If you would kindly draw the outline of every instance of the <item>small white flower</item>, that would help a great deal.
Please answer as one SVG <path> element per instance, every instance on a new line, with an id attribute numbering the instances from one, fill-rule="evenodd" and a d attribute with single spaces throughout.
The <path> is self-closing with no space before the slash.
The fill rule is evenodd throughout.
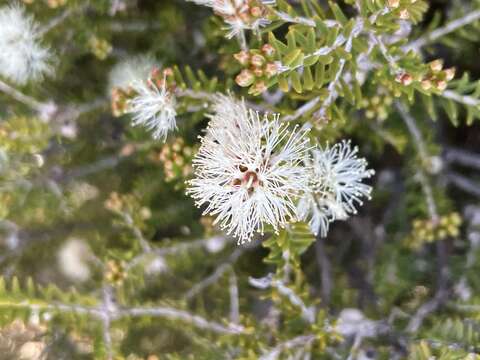
<path id="1" fill-rule="evenodd" d="M 133 88 L 137 94 L 133 99 L 129 101 L 129 112 L 133 114 L 132 126 L 142 125 L 148 130 L 153 132 L 153 137 L 156 139 L 161 138 L 166 139 L 168 132 L 176 128 L 176 111 L 175 107 L 176 103 L 174 96 L 167 90 L 165 85 L 159 88 L 152 82 L 138 82 L 133 85 Z"/>
<path id="2" fill-rule="evenodd" d="M 331 147 L 321 148 L 313 150 L 313 158 L 311 165 L 310 189 L 300 200 L 298 206 L 298 212 L 301 219 L 309 221 L 311 230 L 316 236 L 319 232 L 323 238 L 328 234 L 329 223 L 335 220 L 346 220 L 350 214 L 356 214 L 356 207 L 363 204 L 362 197 L 370 199 L 371 187 L 361 182 L 366 178 L 370 178 L 374 174 L 374 170 L 368 170 L 366 160 L 357 157 L 358 147 L 352 149 L 350 141 L 343 141 Z"/>
<path id="3" fill-rule="evenodd" d="M 91 272 L 88 262 L 93 256 L 89 247 L 83 240 L 72 238 L 64 244 L 58 253 L 58 261 L 61 272 L 68 278 L 73 281 L 84 282 L 90 278 Z"/>
<path id="4" fill-rule="evenodd" d="M 44 75 L 52 74 L 52 56 L 50 50 L 40 43 L 41 37 L 41 31 L 39 26 L 32 17 L 26 13 L 24 8 L 15 3 L 0 8 L 0 75 L 20 85 L 23 85 L 32 80 L 34 81 L 42 79 Z"/>
<path id="5" fill-rule="evenodd" d="M 243 32 L 243 30 L 250 30 L 257 31 L 261 28 L 269 24 L 269 20 L 262 16 L 254 16 L 252 13 L 251 1 L 247 0 L 188 0 L 200 5 L 211 7 L 215 13 L 223 18 L 229 29 L 229 33 L 227 34 L 227 38 L 231 38 Z M 259 10 L 263 9 L 263 4 L 269 4 L 273 1 L 258 1 L 258 4 L 255 8 Z"/>
<path id="6" fill-rule="evenodd" d="M 308 140 L 304 132 L 289 131 L 286 124 L 279 123 L 279 115 L 274 115 L 270 120 L 267 113 L 262 117 L 256 112 L 247 109 L 244 103 L 239 103 L 221 96 L 214 108 L 216 112 L 211 118 L 207 133 L 203 138 L 201 147 L 193 162 L 195 174 L 195 178 L 189 182 L 188 192 L 196 201 L 197 207 L 207 204 L 204 214 L 210 214 L 216 217 L 215 221 L 230 234 L 238 238 L 238 244 L 250 241 L 255 231 L 263 232 L 264 224 L 270 224 L 275 231 L 296 218 L 295 200 L 308 184 L 308 170 L 301 164 L 308 151 Z"/>
<path id="7" fill-rule="evenodd" d="M 216 236 L 211 238 L 210 238 L 206 241 L 204 246 L 206 250 L 210 253 L 217 253 L 223 250 L 226 244 L 226 238 L 222 236 Z"/>
<path id="8" fill-rule="evenodd" d="M 343 309 L 339 315 L 335 330 L 343 336 L 346 337 L 353 337 L 358 336 L 362 338 L 367 337 L 375 337 L 377 334 L 379 328 L 376 322 L 365 317 L 365 316 L 360 310 L 352 308 L 346 308 L 348 309 Z"/>
<path id="9" fill-rule="evenodd" d="M 154 58 L 150 55 L 141 55 L 129 57 L 117 63 L 112 69 L 109 74 L 108 88 L 110 92 L 113 88 L 125 88 L 138 82 L 148 79 L 152 70 L 157 66 L 158 66 Z"/>

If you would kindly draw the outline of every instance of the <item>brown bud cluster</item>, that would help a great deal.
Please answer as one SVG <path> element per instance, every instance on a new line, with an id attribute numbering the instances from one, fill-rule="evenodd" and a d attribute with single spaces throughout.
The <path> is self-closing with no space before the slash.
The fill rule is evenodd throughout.
<path id="1" fill-rule="evenodd" d="M 274 47 L 269 44 L 265 44 L 258 50 L 242 51 L 233 55 L 234 57 L 244 68 L 237 76 L 235 80 L 238 85 L 242 87 L 246 87 L 251 86 L 250 93 L 259 94 L 267 90 L 267 81 L 278 73 L 278 66 L 274 61 L 275 51 Z"/>
<path id="2" fill-rule="evenodd" d="M 422 80 L 421 83 L 422 88 L 426 91 L 433 89 L 442 92 L 447 88 L 448 82 L 452 80 L 455 76 L 455 68 L 443 69 L 443 61 L 438 59 L 433 61 L 429 63 L 429 70 Z"/>
<path id="3" fill-rule="evenodd" d="M 214 0 L 213 7 L 215 13 L 223 18 L 228 23 L 235 23 L 240 21 L 248 27 L 258 20 L 267 16 L 268 12 L 267 8 L 263 5 L 262 1 L 258 0 Z M 224 11 L 224 9 L 228 9 L 228 11 Z"/>
<path id="4" fill-rule="evenodd" d="M 180 181 L 181 183 L 192 174 L 192 170 L 191 163 L 194 152 L 192 147 L 185 144 L 183 138 L 179 137 L 165 144 L 160 151 L 152 154 L 151 157 L 152 161 L 156 162 L 160 162 L 163 166 L 165 174 L 165 179 L 167 182 Z"/>
<path id="5" fill-rule="evenodd" d="M 124 88 L 113 88 L 111 95 L 111 104 L 112 114 L 117 117 L 125 114 L 129 111 L 128 102 L 137 95 L 136 91 L 131 87 Z M 147 79 L 148 84 L 161 88 L 166 87 L 169 93 L 174 93 L 176 89 L 176 84 L 174 78 L 174 71 L 170 68 L 166 68 L 162 70 L 158 68 L 154 68 L 151 73 L 149 79 Z"/>
<path id="6" fill-rule="evenodd" d="M 388 116 L 393 100 L 390 95 L 383 94 L 379 94 L 369 98 L 364 98 L 361 103 L 361 105 L 365 110 L 365 116 L 369 119 L 376 119 L 380 121 L 384 121 Z"/>
<path id="7" fill-rule="evenodd" d="M 126 278 L 125 264 L 123 261 L 115 260 L 110 260 L 106 262 L 106 267 L 104 276 L 106 281 L 112 285 L 116 286 L 120 286 Z"/>
<path id="8" fill-rule="evenodd" d="M 111 98 L 111 105 L 112 113 L 116 118 L 128 112 L 128 100 L 134 96 L 135 92 L 130 87 L 125 90 L 116 87 L 112 89 Z"/>
<path id="9" fill-rule="evenodd" d="M 459 213 L 454 212 L 440 217 L 437 222 L 430 219 L 417 219 L 413 221 L 413 227 L 411 235 L 405 240 L 409 247 L 416 248 L 420 248 L 423 244 L 443 240 L 449 237 L 457 237 L 460 232 L 460 227 L 462 223 L 462 219 Z"/>
<path id="10" fill-rule="evenodd" d="M 410 74 L 404 71 L 398 74 L 395 79 L 397 82 L 405 86 L 408 86 L 415 82 L 415 83 L 419 84 L 424 91 L 437 91 L 441 92 L 445 90 L 448 86 L 448 82 L 452 80 L 455 76 L 455 68 L 443 69 L 443 61 L 438 59 L 433 61 L 428 64 L 428 69 L 425 75 L 414 77 Z"/>
<path id="11" fill-rule="evenodd" d="M 112 50 L 112 45 L 105 39 L 99 38 L 95 36 L 92 36 L 89 40 L 88 44 L 92 53 L 100 60 L 105 60 L 108 56 Z"/>
<path id="12" fill-rule="evenodd" d="M 408 20 L 412 17 L 409 11 L 409 6 L 414 3 L 418 0 L 403 1 L 397 0 L 387 0 L 387 6 L 391 9 L 396 11 L 395 14 L 397 14 L 400 20 Z"/>

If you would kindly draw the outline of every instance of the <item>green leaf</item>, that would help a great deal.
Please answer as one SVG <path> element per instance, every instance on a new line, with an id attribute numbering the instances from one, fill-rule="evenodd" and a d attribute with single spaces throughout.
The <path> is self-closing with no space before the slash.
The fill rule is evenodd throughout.
<path id="1" fill-rule="evenodd" d="M 297 71 L 293 71 L 290 75 L 292 86 L 297 93 L 301 93 L 302 91 L 302 87 L 300 79 L 300 76 Z"/>
<path id="2" fill-rule="evenodd" d="M 305 69 L 304 67 L 303 79 L 303 83 L 305 90 L 309 90 L 308 91 L 312 90 L 315 84 L 314 80 L 313 79 L 312 71 L 311 71 L 310 67 L 306 67 Z"/>
<path id="3" fill-rule="evenodd" d="M 301 49 L 296 49 L 290 52 L 284 57 L 283 62 L 284 65 L 292 68 L 298 66 L 298 65 L 303 63 L 303 58 L 304 56 Z"/>

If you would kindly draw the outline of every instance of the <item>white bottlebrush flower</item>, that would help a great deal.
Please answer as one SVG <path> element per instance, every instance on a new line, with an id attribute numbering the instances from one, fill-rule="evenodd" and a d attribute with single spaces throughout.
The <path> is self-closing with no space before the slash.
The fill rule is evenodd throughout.
<path id="1" fill-rule="evenodd" d="M 108 89 L 110 93 L 113 88 L 126 88 L 134 83 L 143 81 L 149 77 L 153 69 L 158 66 L 152 55 L 138 55 L 129 57 L 117 63 L 112 69 L 109 74 Z"/>
<path id="2" fill-rule="evenodd" d="M 24 7 L 15 3 L 0 8 L 0 75 L 20 85 L 23 85 L 32 80 L 40 80 L 45 75 L 52 74 L 52 55 L 49 49 L 41 44 L 41 32 L 40 27 L 31 16 L 26 13 Z"/>
<path id="3" fill-rule="evenodd" d="M 73 281 L 82 282 L 87 281 L 91 275 L 91 271 L 88 262 L 93 256 L 89 247 L 83 240 L 72 238 L 64 244 L 58 253 L 58 262 L 61 272 L 68 278 Z"/>
<path id="4" fill-rule="evenodd" d="M 254 1 L 250 0 L 188 0 L 200 5 L 207 6 L 212 8 L 216 14 L 222 17 L 228 26 L 229 32 L 227 37 L 231 38 L 243 32 L 243 30 L 250 30 L 257 31 L 261 28 L 269 24 L 269 20 L 265 18 L 266 13 L 265 4 L 269 4 L 274 3 L 270 0 L 258 0 Z"/>
<path id="5" fill-rule="evenodd" d="M 298 206 L 299 216 L 304 220 L 309 220 L 310 227 L 315 236 L 319 233 L 324 238 L 328 233 L 329 223 L 335 220 L 345 220 L 349 215 L 357 212 L 356 207 L 363 204 L 362 197 L 370 198 L 371 187 L 361 182 L 372 176 L 375 171 L 367 169 L 367 163 L 365 159 L 357 157 L 358 147 L 351 147 L 350 141 L 343 141 L 331 147 L 319 148 L 312 151 L 310 189 L 300 200 Z"/>
<path id="6" fill-rule="evenodd" d="M 308 151 L 308 140 L 304 132 L 289 131 L 286 124 L 280 124 L 278 115 L 274 115 L 271 120 L 266 113 L 262 118 L 257 112 L 247 109 L 245 105 L 221 96 L 215 106 L 216 113 L 212 115 L 207 134 L 203 137 L 200 149 L 193 161 L 195 178 L 189 182 L 188 192 L 196 201 L 197 206 L 207 205 L 203 214 L 216 215 L 215 223 L 237 238 L 239 244 L 250 240 L 256 231 L 262 232 L 265 224 L 271 225 L 275 231 L 296 218 L 295 200 L 308 184 L 308 170 L 301 164 Z"/>
<path id="7" fill-rule="evenodd" d="M 175 106 L 176 104 L 175 97 L 167 90 L 165 85 L 159 87 L 151 81 L 146 82 L 137 82 L 132 86 L 137 95 L 133 99 L 129 101 L 129 112 L 133 114 L 132 126 L 142 125 L 148 130 L 153 132 L 152 136 L 156 139 L 160 138 L 165 139 L 169 131 L 176 129 L 176 111 Z"/>

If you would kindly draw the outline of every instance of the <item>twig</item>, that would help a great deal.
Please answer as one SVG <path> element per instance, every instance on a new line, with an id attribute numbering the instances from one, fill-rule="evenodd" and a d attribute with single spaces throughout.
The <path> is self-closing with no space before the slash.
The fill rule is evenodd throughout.
<path id="1" fill-rule="evenodd" d="M 42 27 L 39 31 L 39 35 L 42 36 L 55 28 L 59 25 L 60 25 L 67 19 L 71 16 L 80 12 L 83 12 L 89 5 L 89 1 L 85 1 L 85 3 L 81 6 L 77 8 L 68 8 L 59 15 L 53 18 L 49 23 Z"/>
<path id="2" fill-rule="evenodd" d="M 409 131 L 413 137 L 421 159 L 423 161 L 427 161 L 429 157 L 427 152 L 425 142 L 424 144 L 423 138 L 420 131 L 416 125 L 415 119 L 411 115 L 403 104 L 396 100 L 395 105 L 407 127 Z"/>
<path id="3" fill-rule="evenodd" d="M 231 323 L 224 325 L 214 321 L 210 321 L 198 315 L 192 314 L 187 311 L 173 308 L 160 306 L 156 307 L 128 307 L 120 308 L 109 306 L 104 306 L 103 302 L 99 307 L 91 307 L 79 305 L 74 305 L 58 303 L 46 304 L 32 304 L 25 301 L 21 302 L 0 302 L 0 307 L 31 309 L 33 311 L 44 310 L 73 313 L 91 316 L 103 322 L 107 312 L 110 320 L 117 320 L 123 318 L 132 317 L 130 318 L 148 316 L 165 318 L 173 320 L 180 320 L 193 325 L 198 328 L 212 331 L 223 334 L 240 334 L 244 332 L 243 326 Z"/>
<path id="4" fill-rule="evenodd" d="M 261 357 L 260 356 L 260 360 L 275 360 L 280 356 L 283 351 L 287 350 L 301 346 L 307 346 L 311 344 L 315 340 L 316 336 L 314 335 L 302 335 L 281 343 L 276 346 L 272 349 L 266 354 Z"/>
<path id="5" fill-rule="evenodd" d="M 136 226 L 131 215 L 125 212 L 119 212 L 120 215 L 126 224 L 131 230 L 135 237 L 138 241 L 144 253 L 148 253 L 151 252 L 152 248 L 148 241 L 147 240 L 143 235 L 142 231 Z"/>
<path id="6" fill-rule="evenodd" d="M 437 282 L 437 290 L 434 298 L 427 302 L 419 308 L 407 325 L 406 331 L 412 333 L 416 332 L 422 324 L 424 319 L 431 313 L 435 311 L 444 304 L 448 296 L 447 285 L 448 278 L 447 249 L 447 245 L 445 240 L 438 240 L 436 243 L 438 269 Z M 395 104 L 402 118 L 406 124 L 415 141 L 420 157 L 425 160 L 428 156 L 424 142 L 419 129 L 417 127 L 414 119 L 406 109 L 402 103 L 396 102 Z M 433 196 L 433 192 L 431 188 L 426 175 L 420 167 L 417 173 L 427 202 L 428 210 L 432 222 L 438 223 L 439 219 L 438 210 Z"/>
<path id="7" fill-rule="evenodd" d="M 221 324 L 213 321 L 209 321 L 202 317 L 185 311 L 167 307 L 154 307 L 150 308 L 134 307 L 120 310 L 118 315 L 119 318 L 128 317 L 140 317 L 147 316 L 167 318 L 173 320 L 180 320 L 193 325 L 201 329 L 204 329 L 223 334 L 240 334 L 244 332 L 243 326 L 237 324 L 227 323 L 227 327 Z"/>
<path id="8" fill-rule="evenodd" d="M 337 90 L 336 88 L 342 76 L 344 68 L 346 63 L 346 58 L 339 59 L 339 67 L 337 72 L 334 78 L 330 83 L 328 87 L 328 96 L 324 101 L 320 109 L 316 113 L 315 111 L 315 116 L 320 119 L 325 119 L 326 115 L 327 108 L 333 103 L 337 96 Z M 364 25 L 363 19 L 358 18 L 347 40 L 345 48 L 345 52 L 351 52 L 353 39 L 359 35 L 362 32 Z"/>
<path id="9" fill-rule="evenodd" d="M 277 17 L 285 22 L 300 24 L 312 27 L 316 27 L 316 25 L 315 21 L 311 20 L 311 19 L 298 16 L 293 17 L 286 13 L 281 11 L 276 10 L 272 8 L 271 10 Z"/>
<path id="10" fill-rule="evenodd" d="M 466 166 L 480 170 L 480 154 L 473 153 L 460 149 L 451 148 L 446 150 L 445 157 L 446 161 L 451 163 L 454 162 L 464 166 Z"/>
<path id="11" fill-rule="evenodd" d="M 231 269 L 231 267 L 245 251 L 243 247 L 237 247 L 234 251 L 225 262 L 218 266 L 214 272 L 206 278 L 201 281 L 197 283 L 185 294 L 185 298 L 188 300 L 192 298 L 202 291 L 205 288 L 211 285 L 217 281 L 224 273 Z"/>
<path id="12" fill-rule="evenodd" d="M 102 323 L 102 331 L 103 339 L 106 350 L 107 360 L 113 360 L 113 350 L 111 334 L 110 332 L 111 322 L 110 312 L 117 307 L 113 306 L 111 289 L 107 287 L 103 287 L 103 301 L 101 306 L 102 310 L 100 318 Z"/>
<path id="13" fill-rule="evenodd" d="M 322 305 L 326 307 L 329 303 L 332 289 L 332 282 L 331 265 L 328 257 L 326 253 L 325 243 L 325 239 L 321 236 L 317 236 L 315 244 L 315 250 L 317 263 L 321 278 L 321 293 Z"/>
<path id="14" fill-rule="evenodd" d="M 458 102 L 467 106 L 471 106 L 476 107 L 480 110 L 480 100 L 468 95 L 462 95 L 450 90 L 446 90 L 439 94 L 439 96 Z"/>
<path id="15" fill-rule="evenodd" d="M 229 281 L 230 308 L 230 321 L 235 324 L 238 324 L 240 320 L 239 307 L 239 300 L 238 283 L 237 278 L 235 273 L 232 268 L 231 271 Z"/>
<path id="16" fill-rule="evenodd" d="M 320 99 L 319 97 L 315 97 L 304 104 L 296 110 L 293 114 L 283 117 L 283 121 L 294 121 L 307 113 L 312 109 L 319 103 Z"/>
<path id="17" fill-rule="evenodd" d="M 370 39 L 371 39 L 373 43 L 377 44 L 383 57 L 386 59 L 393 73 L 396 73 L 400 71 L 399 67 L 396 61 L 393 56 L 390 55 L 387 48 L 383 42 L 380 36 L 378 36 L 374 33 L 370 31 Z"/>
<path id="18" fill-rule="evenodd" d="M 460 189 L 470 194 L 480 198 L 480 184 L 476 183 L 469 179 L 461 175 L 456 173 L 451 172 L 447 174 L 447 181 L 458 187 Z"/>
<path id="19" fill-rule="evenodd" d="M 288 287 L 281 281 L 273 278 L 273 274 L 269 274 L 268 276 L 258 279 L 250 277 L 249 280 L 249 284 L 259 289 L 266 289 L 270 287 L 276 288 L 278 292 L 289 300 L 291 304 L 299 308 L 302 314 L 302 318 L 306 321 L 310 323 L 314 323 L 315 319 L 315 311 L 314 307 L 307 307 L 303 301 L 292 289 Z"/>
<path id="20" fill-rule="evenodd" d="M 438 291 L 435 297 L 421 306 L 410 320 L 405 330 L 410 333 L 415 333 L 421 326 L 425 318 L 429 315 L 437 310 L 447 299 L 447 295 L 446 291 Z"/>
<path id="21" fill-rule="evenodd" d="M 428 44 L 433 42 L 442 37 L 460 28 L 476 21 L 480 19 L 480 10 L 476 10 L 469 13 L 463 17 L 452 21 L 446 24 L 446 25 L 431 32 L 406 45 L 404 48 L 406 50 L 417 50 L 423 47 Z"/>
<path id="22" fill-rule="evenodd" d="M 46 108 L 51 106 L 51 104 L 42 102 L 32 97 L 25 94 L 4 82 L 0 79 L 0 91 L 1 91 L 18 101 L 29 107 L 33 110 L 39 113 L 44 112 Z"/>

